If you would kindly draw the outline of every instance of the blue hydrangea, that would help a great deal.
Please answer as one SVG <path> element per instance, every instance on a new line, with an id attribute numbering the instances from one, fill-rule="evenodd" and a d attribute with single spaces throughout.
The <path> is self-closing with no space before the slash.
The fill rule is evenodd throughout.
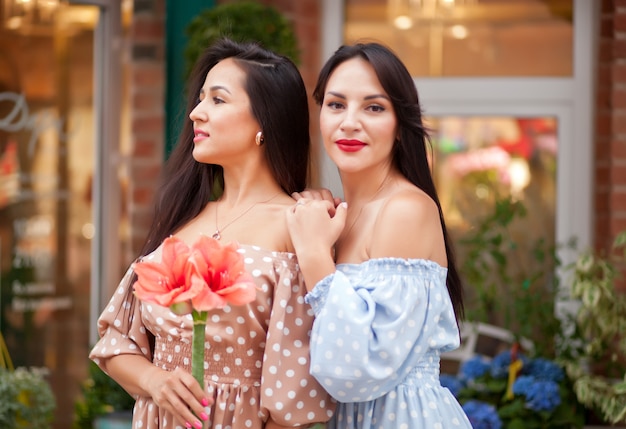
<path id="1" fill-rule="evenodd" d="M 517 378 L 514 383 L 512 388 L 514 395 L 521 395 L 526 396 L 536 382 L 535 378 L 531 376 L 524 376 L 524 375 Z"/>
<path id="2" fill-rule="evenodd" d="M 440 384 L 444 387 L 448 388 L 452 394 L 456 397 L 458 397 L 458 394 L 463 387 L 462 383 L 457 377 L 447 374 L 440 374 Z"/>
<path id="3" fill-rule="evenodd" d="M 493 358 L 491 368 L 491 375 L 495 378 L 507 378 L 509 371 L 509 367 L 511 363 L 511 350 L 507 350 L 500 353 Z M 527 358 L 522 354 L 518 352 L 518 359 L 521 359 L 524 364 L 527 362 Z"/>
<path id="4" fill-rule="evenodd" d="M 490 367 L 490 363 L 480 356 L 475 356 L 462 363 L 460 370 L 460 378 L 467 380 L 471 380 L 482 376 L 488 372 Z"/>
<path id="5" fill-rule="evenodd" d="M 559 387 L 557 383 L 553 381 L 543 380 L 539 380 L 531 376 L 520 376 L 513 385 L 513 393 L 525 396 L 526 400 L 526 406 L 535 411 L 544 411 L 551 412 L 561 403 L 561 399 L 559 391 Z"/>
<path id="6" fill-rule="evenodd" d="M 535 384 L 535 388 L 533 389 L 526 395 L 528 407 L 536 411 L 546 411 L 551 412 L 561 403 L 561 399 L 558 384 L 553 381 L 546 381 L 540 380 Z"/>
<path id="7" fill-rule="evenodd" d="M 502 423 L 494 406 L 480 401 L 472 400 L 466 402 L 462 405 L 463 409 L 467 416 L 471 424 L 473 429 L 501 429 Z"/>
<path id="8" fill-rule="evenodd" d="M 530 361 L 523 367 L 522 372 L 525 374 L 531 375 L 537 379 L 549 381 L 559 382 L 564 379 L 564 371 L 559 365 L 552 361 L 544 358 L 537 358 Z"/>

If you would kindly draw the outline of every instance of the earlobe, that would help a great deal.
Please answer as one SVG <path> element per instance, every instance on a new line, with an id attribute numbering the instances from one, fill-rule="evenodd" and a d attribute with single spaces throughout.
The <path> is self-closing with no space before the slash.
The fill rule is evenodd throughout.
<path id="1" fill-rule="evenodd" d="M 261 146 L 264 142 L 264 139 L 262 131 L 258 131 L 256 135 L 255 140 L 257 146 Z"/>

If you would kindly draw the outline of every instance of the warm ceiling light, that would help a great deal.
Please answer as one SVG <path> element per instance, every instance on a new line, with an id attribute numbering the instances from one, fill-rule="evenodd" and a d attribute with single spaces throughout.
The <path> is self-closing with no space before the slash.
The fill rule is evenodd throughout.
<path id="1" fill-rule="evenodd" d="M 41 30 L 45 31 L 53 26 L 56 12 L 62 2 L 66 2 L 68 0 L 3 0 L 3 6 L 4 26 L 9 29 L 16 30 Z"/>
<path id="2" fill-rule="evenodd" d="M 402 30 L 406 30 L 410 29 L 413 25 L 413 21 L 412 20 L 409 16 L 405 15 L 399 15 L 401 16 L 397 16 L 394 20 L 394 26 L 399 29 Z"/>
<path id="3" fill-rule="evenodd" d="M 450 34 L 451 34 L 453 38 L 461 40 L 467 38 L 469 33 L 467 28 L 463 25 L 453 25 L 450 29 Z"/>

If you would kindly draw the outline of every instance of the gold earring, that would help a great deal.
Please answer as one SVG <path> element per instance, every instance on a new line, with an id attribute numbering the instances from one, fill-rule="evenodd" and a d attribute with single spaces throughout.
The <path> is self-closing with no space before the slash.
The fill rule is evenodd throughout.
<path id="1" fill-rule="evenodd" d="M 257 146 L 261 146 L 264 142 L 264 138 L 262 132 L 260 131 L 256 133 L 255 141 Z"/>

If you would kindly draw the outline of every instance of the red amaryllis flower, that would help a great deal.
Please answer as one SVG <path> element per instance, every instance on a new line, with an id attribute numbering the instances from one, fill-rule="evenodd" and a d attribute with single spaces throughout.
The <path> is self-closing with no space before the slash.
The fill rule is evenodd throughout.
<path id="1" fill-rule="evenodd" d="M 189 281 L 189 259 L 192 251 L 183 241 L 175 237 L 169 237 L 164 240 L 162 247 L 162 257 L 161 262 L 154 262 L 143 260 L 134 264 L 133 268 L 138 277 L 134 287 L 134 293 L 141 300 L 155 303 L 162 306 L 169 307 L 177 314 L 187 314 L 192 312 L 191 300 L 200 293 L 200 286 Z"/>
<path id="2" fill-rule="evenodd" d="M 203 236 L 193 245 L 189 261 L 191 266 L 190 273 L 191 289 L 201 291 L 192 298 L 193 308 L 199 311 L 205 311 L 214 308 L 222 308 L 228 303 L 235 305 L 242 305 L 252 301 L 256 295 L 256 287 L 251 276 L 245 269 L 242 255 L 237 252 L 238 246 L 234 243 L 223 245 L 218 241 L 207 236 Z"/>
<path id="3" fill-rule="evenodd" d="M 234 243 L 225 245 L 215 239 L 202 235 L 190 248 L 180 238 L 172 237 L 165 239 L 162 245 L 162 257 L 160 263 L 144 260 L 135 263 L 133 267 L 138 279 L 134 285 L 134 293 L 141 300 L 169 307 L 175 314 L 187 314 L 191 313 L 194 321 L 192 351 L 192 373 L 201 386 L 204 387 L 204 372 L 203 368 L 204 352 L 205 328 L 208 310 L 223 308 L 226 304 L 243 305 L 254 300 L 256 296 L 256 287 L 250 274 L 245 271 L 243 257 L 237 250 L 238 246 Z"/>

